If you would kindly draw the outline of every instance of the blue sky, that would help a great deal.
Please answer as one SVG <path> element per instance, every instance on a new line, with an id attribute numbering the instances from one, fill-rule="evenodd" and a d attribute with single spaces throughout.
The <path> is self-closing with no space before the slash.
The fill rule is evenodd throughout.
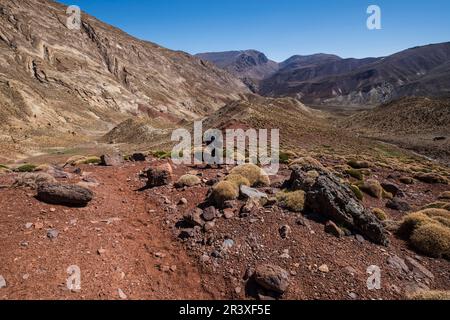
<path id="1" fill-rule="evenodd" d="M 438 0 L 303 0 L 64 0 L 59 2 L 81 6 L 82 10 L 139 38 L 151 41 L 171 49 L 185 51 L 193 54 L 201 52 L 253 49 L 262 51 L 275 61 L 282 61 L 295 54 L 330 53 L 337 54 L 343 57 L 356 57 L 383 56 L 414 46 L 450 41 L 450 0 Z M 367 8 L 370 4 L 378 5 L 381 9 L 382 17 L 382 30 L 368 30 L 366 26 Z"/>

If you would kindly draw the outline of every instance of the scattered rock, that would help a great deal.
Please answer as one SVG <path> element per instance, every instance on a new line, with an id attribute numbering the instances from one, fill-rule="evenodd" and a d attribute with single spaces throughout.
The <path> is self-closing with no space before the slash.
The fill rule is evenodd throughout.
<path id="1" fill-rule="evenodd" d="M 425 277 L 430 279 L 434 279 L 434 274 L 416 260 L 410 257 L 406 257 L 405 261 L 407 266 L 411 269 L 413 273 L 420 277 Z"/>
<path id="2" fill-rule="evenodd" d="M 362 236 L 358 234 L 357 235 L 356 233 L 355 238 L 359 243 L 363 243 L 365 242 L 365 238 Z"/>
<path id="3" fill-rule="evenodd" d="M 134 153 L 130 156 L 130 160 L 136 162 L 142 162 L 146 161 L 146 155 L 143 153 Z"/>
<path id="4" fill-rule="evenodd" d="M 319 267 L 319 271 L 323 273 L 328 273 L 330 272 L 329 267 L 325 264 L 324 264 Z"/>
<path id="5" fill-rule="evenodd" d="M 279 235 L 280 233 L 281 238 L 286 239 L 288 238 L 292 230 L 290 226 L 288 225 L 283 225 L 279 230 Z"/>
<path id="6" fill-rule="evenodd" d="M 231 239 L 228 239 L 224 240 L 224 241 L 222 245 L 222 249 L 223 251 L 227 251 L 233 247 L 234 245 L 234 241 Z"/>
<path id="7" fill-rule="evenodd" d="M 198 226 L 203 227 L 205 223 L 203 219 L 202 218 L 203 210 L 199 208 L 195 208 L 185 213 L 184 218 L 184 220 L 188 223 L 193 227 Z"/>
<path id="8" fill-rule="evenodd" d="M 213 221 L 210 221 L 206 222 L 204 226 L 204 230 L 205 232 L 209 232 L 213 230 L 215 226 L 215 222 Z"/>
<path id="9" fill-rule="evenodd" d="M 241 185 L 240 188 L 240 195 L 245 199 L 252 198 L 256 199 L 260 201 L 261 205 L 264 205 L 268 198 L 267 194 L 259 191 L 253 188 L 243 185 Z"/>
<path id="10" fill-rule="evenodd" d="M 399 178 L 399 181 L 404 184 L 409 185 L 415 184 L 414 183 L 414 179 L 410 177 L 403 176 Z"/>
<path id="11" fill-rule="evenodd" d="M 422 182 L 430 184 L 448 184 L 448 180 L 444 177 L 440 175 L 432 173 L 418 173 L 414 175 L 414 178 Z"/>
<path id="12" fill-rule="evenodd" d="M 337 226 L 334 222 L 330 221 L 328 221 L 325 225 L 325 232 L 333 235 L 339 238 L 345 236 L 345 235 L 344 231 Z"/>
<path id="13" fill-rule="evenodd" d="M 259 200 L 254 198 L 249 198 L 241 209 L 241 217 L 247 217 L 247 216 L 256 214 L 259 210 L 261 208 Z"/>
<path id="14" fill-rule="evenodd" d="M 289 273 L 285 270 L 278 266 L 269 264 L 265 264 L 267 265 L 262 265 L 257 267 L 253 276 L 257 284 L 266 289 L 273 291 L 277 293 L 282 294 L 286 291 L 289 285 Z"/>
<path id="15" fill-rule="evenodd" d="M 158 187 L 170 184 L 172 180 L 172 168 L 169 164 L 165 164 L 154 168 L 151 168 L 146 172 L 148 181 L 146 186 L 147 188 L 151 188 Z"/>
<path id="16" fill-rule="evenodd" d="M 205 221 L 210 221 L 214 220 L 217 216 L 217 210 L 215 207 L 211 206 L 203 210 L 202 217 Z"/>
<path id="17" fill-rule="evenodd" d="M 0 276 L 0 289 L 5 288 L 7 285 L 5 278 L 1 275 Z"/>
<path id="18" fill-rule="evenodd" d="M 339 224 L 348 229 L 357 231 L 373 242 L 378 244 L 385 245 L 389 244 L 388 234 L 379 220 L 373 215 L 371 211 L 365 208 L 362 203 L 358 200 L 349 186 L 342 184 L 339 178 L 333 174 L 327 171 L 321 171 L 319 176 L 313 186 L 306 189 L 305 210 L 319 214 Z M 304 185 L 302 181 L 307 174 L 298 167 L 293 167 L 293 171 L 289 185 L 299 187 Z"/>
<path id="19" fill-rule="evenodd" d="M 80 186 L 74 185 L 69 185 L 57 183 L 45 183 L 38 186 L 37 197 L 40 201 L 51 204 L 68 205 L 68 206 L 83 207 L 87 205 L 93 198 L 93 194 L 91 190 Z"/>
<path id="20" fill-rule="evenodd" d="M 397 211 L 406 212 L 411 210 L 411 206 L 408 203 L 397 198 L 393 198 L 386 203 L 386 207 Z"/>
<path id="21" fill-rule="evenodd" d="M 234 216 L 234 210 L 232 209 L 224 209 L 223 211 L 225 219 L 232 219 Z"/>
<path id="22" fill-rule="evenodd" d="M 47 237 L 52 240 L 57 238 L 59 234 L 59 231 L 55 229 L 52 229 L 47 231 Z"/>
<path id="23" fill-rule="evenodd" d="M 186 205 L 188 202 L 186 198 L 181 198 L 178 204 L 181 205 Z"/>
<path id="24" fill-rule="evenodd" d="M 125 300 L 127 299 L 127 295 L 123 292 L 123 290 L 119 288 L 118 290 L 118 294 L 120 298 L 120 299 Z"/>
<path id="25" fill-rule="evenodd" d="M 100 160 L 100 165 L 105 166 L 119 166 L 123 164 L 124 163 L 124 159 L 122 155 L 120 154 L 105 154 L 100 157 L 101 161 Z"/>
<path id="26" fill-rule="evenodd" d="M 382 188 L 393 195 L 395 197 L 396 197 L 400 190 L 399 186 L 396 185 L 396 184 L 389 182 L 383 182 L 385 183 L 381 183 Z"/>
<path id="27" fill-rule="evenodd" d="M 396 255 L 395 255 L 387 258 L 387 264 L 393 268 L 398 270 L 399 271 L 407 274 L 410 271 L 409 268 L 405 262 L 405 260 L 401 258 Z"/>
<path id="28" fill-rule="evenodd" d="M 25 226 L 26 229 L 30 229 L 33 225 L 33 223 L 26 223 Z"/>

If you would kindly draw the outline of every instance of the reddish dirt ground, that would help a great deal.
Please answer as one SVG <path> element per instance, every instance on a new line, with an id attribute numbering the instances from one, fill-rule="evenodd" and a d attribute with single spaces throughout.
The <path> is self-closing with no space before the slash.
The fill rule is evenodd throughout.
<path id="1" fill-rule="evenodd" d="M 145 183 L 138 173 L 154 164 L 147 163 L 127 163 L 120 167 L 81 166 L 81 170 L 100 184 L 92 188 L 96 198 L 84 209 L 44 204 L 36 199 L 34 190 L 0 188 L 0 274 L 6 279 L 7 287 L 0 290 L 0 299 L 120 299 L 119 289 L 130 299 L 250 299 L 254 297 L 251 285 L 244 280 L 245 272 L 263 263 L 277 264 L 290 272 L 290 287 L 282 299 L 402 299 L 409 284 L 421 282 L 433 289 L 450 289 L 450 265 L 449 261 L 419 256 L 403 241 L 391 236 L 392 243 L 388 248 L 377 246 L 366 241 L 360 242 L 353 236 L 337 238 L 325 233 L 323 224 L 308 220 L 305 226 L 298 223 L 301 216 L 282 210 L 276 206 L 261 209 L 257 215 L 241 219 L 237 213 L 234 218 L 219 217 L 212 231 L 184 241 L 178 238 L 181 230 L 179 225 L 184 213 L 204 200 L 209 188 L 204 184 L 193 188 L 176 189 L 170 186 L 138 191 Z M 434 279 L 416 279 L 393 268 L 387 262 L 387 258 L 394 255 L 404 258 L 413 257 L 434 274 Z M 412 187 L 402 186 L 407 193 L 409 203 L 419 206 L 432 201 L 448 186 L 419 184 Z M 81 292 L 71 292 L 66 288 L 67 268 L 75 264 L 81 268 Z M 381 268 L 382 289 L 371 291 L 367 289 L 367 268 L 374 264 Z M 224 170 L 195 169 L 206 180 L 223 176 Z M 234 246 L 216 258 L 213 253 L 219 249 L 225 239 L 233 239 Z M 278 228 L 287 224 L 293 229 L 288 239 L 281 239 Z M 366 197 L 366 206 L 384 208 L 384 202 Z M 174 179 L 194 169 L 182 166 L 174 169 Z M 11 184 L 15 174 L 0 175 L 0 185 Z M 52 240 L 47 237 L 48 229 L 58 229 L 58 237 Z M 374 172 L 375 177 L 385 178 L 389 172 Z M 318 270 L 324 263 L 330 268 L 326 274 Z M 68 182 L 80 182 L 80 176 L 74 174 Z M 179 205 L 180 198 L 187 198 L 187 205 Z M 402 218 L 398 213 L 386 210 L 397 219 Z M 287 178 L 289 171 L 285 169 L 279 174 Z M 66 172 L 73 172 L 74 168 L 67 168 Z M 34 224 L 29 229 L 25 226 L 30 223 Z"/>

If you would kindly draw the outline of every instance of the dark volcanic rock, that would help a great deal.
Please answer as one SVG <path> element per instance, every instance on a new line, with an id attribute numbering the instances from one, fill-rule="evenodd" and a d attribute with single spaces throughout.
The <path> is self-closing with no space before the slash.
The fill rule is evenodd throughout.
<path id="1" fill-rule="evenodd" d="M 390 200 L 387 202 L 386 207 L 391 209 L 404 212 L 412 210 L 409 204 L 408 203 L 397 198 L 393 198 L 395 199 Z"/>
<path id="2" fill-rule="evenodd" d="M 141 162 L 146 161 L 146 157 L 145 154 L 141 153 L 133 153 L 135 154 L 131 155 L 130 160 L 137 162 Z"/>
<path id="3" fill-rule="evenodd" d="M 331 173 L 325 170 L 319 171 L 320 175 L 311 187 L 303 182 L 308 180 L 307 173 L 299 166 L 294 166 L 290 182 L 291 186 L 302 189 L 306 191 L 305 206 L 305 210 L 317 214 L 319 214 L 349 229 L 356 231 L 375 243 L 385 245 L 389 245 L 388 235 L 381 222 L 373 215 L 371 211 L 366 209 L 357 199 L 349 186 L 341 183 L 338 177 Z"/>
<path id="4" fill-rule="evenodd" d="M 47 203 L 54 204 L 66 205 L 70 206 L 81 207 L 86 206 L 93 198 L 93 193 L 91 190 L 75 185 L 69 185 L 57 183 L 45 183 L 38 186 L 37 194 L 37 198 L 42 201 Z"/>
<path id="5" fill-rule="evenodd" d="M 163 165 L 153 168 L 151 168 L 146 172 L 148 180 L 147 183 L 147 188 L 152 188 L 167 185 L 171 183 L 172 179 L 172 170 L 170 166 L 168 165 Z"/>

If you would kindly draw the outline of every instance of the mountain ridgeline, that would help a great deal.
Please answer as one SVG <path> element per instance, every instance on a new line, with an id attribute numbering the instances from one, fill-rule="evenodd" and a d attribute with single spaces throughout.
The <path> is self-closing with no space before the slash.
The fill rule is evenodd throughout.
<path id="1" fill-rule="evenodd" d="M 246 56 L 248 52 L 252 52 L 252 56 L 264 55 L 255 51 L 243 51 L 239 54 L 221 53 L 200 54 L 196 56 L 209 61 L 243 79 L 245 83 L 257 83 L 250 88 L 262 95 L 272 97 L 294 97 L 307 104 L 314 105 L 337 106 L 374 106 L 404 97 L 413 96 L 426 96 L 435 97 L 450 96 L 450 42 L 412 48 L 383 58 L 344 59 L 335 55 L 327 54 L 318 54 L 303 56 L 297 55 L 275 65 L 273 61 L 261 62 L 252 66 L 246 65 L 245 72 L 235 70 L 242 70 L 241 64 L 242 56 Z M 269 64 L 272 71 L 267 73 L 263 76 L 255 77 L 250 81 L 252 73 L 262 69 L 266 71 Z"/>

